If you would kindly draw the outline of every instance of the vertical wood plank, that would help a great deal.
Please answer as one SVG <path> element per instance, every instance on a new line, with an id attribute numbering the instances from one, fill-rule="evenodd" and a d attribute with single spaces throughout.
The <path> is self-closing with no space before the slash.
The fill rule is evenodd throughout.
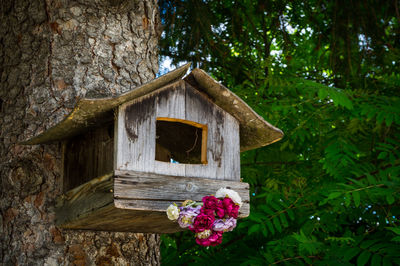
<path id="1" fill-rule="evenodd" d="M 154 170 L 155 147 L 155 97 L 151 93 L 150 95 L 142 97 L 123 105 L 119 106 L 118 117 L 118 126 L 117 130 L 118 134 L 117 143 L 117 152 L 116 169 L 123 170 L 133 170 L 146 172 L 150 172 Z"/>
<path id="2" fill-rule="evenodd" d="M 162 90 L 157 93 L 156 110 L 156 117 L 165 117 L 179 119 L 186 119 L 185 110 L 186 112 L 185 101 L 185 90 L 184 81 L 180 81 L 171 86 L 166 89 Z M 185 164 L 170 163 L 168 162 L 155 161 L 155 157 L 153 158 L 154 164 L 154 173 L 181 176 L 185 176 L 186 170 Z M 155 143 L 155 136 L 153 140 Z"/>
<path id="3" fill-rule="evenodd" d="M 185 111 L 185 82 L 181 81 L 158 92 L 156 96 L 157 98 L 156 107 L 156 111 L 157 117 L 166 117 L 180 119 L 186 120 Z"/>
<path id="4" fill-rule="evenodd" d="M 224 112 L 216 107 L 217 106 L 211 102 L 202 95 L 187 83 L 186 84 L 186 119 L 202 124 L 207 125 L 207 164 L 203 165 L 197 164 L 190 164 L 186 165 L 186 176 L 191 176 L 195 177 L 216 179 L 220 178 L 223 179 L 224 171 L 222 162 L 223 142 L 223 132 L 221 129 L 224 125 L 223 121 L 224 119 Z"/>
<path id="5" fill-rule="evenodd" d="M 106 124 L 65 141 L 63 145 L 63 166 L 64 170 L 63 177 L 63 190 L 66 191 L 82 184 L 92 179 L 100 176 L 113 170 L 113 149 L 114 135 L 112 131 L 113 124 Z"/>
<path id="6" fill-rule="evenodd" d="M 224 165 L 224 180 L 240 181 L 240 144 L 239 125 L 238 121 L 233 117 L 229 113 L 225 117 L 225 129 L 224 136 L 225 134 L 224 153 L 223 151 L 224 157 L 223 163 Z"/>
<path id="7" fill-rule="evenodd" d="M 240 161 L 239 124 L 234 117 L 217 106 L 210 101 L 202 94 L 188 84 L 187 83 L 186 102 L 186 112 L 187 120 L 191 120 L 208 125 L 207 155 L 208 167 L 196 165 L 187 165 L 186 170 L 187 176 L 196 176 L 208 178 L 227 180 L 240 180 Z"/>
<path id="8" fill-rule="evenodd" d="M 209 126 L 205 125 L 202 127 L 202 131 L 201 148 L 201 163 L 204 164 L 208 164 L 207 157 L 207 150 L 208 132 L 208 127 Z"/>
<path id="9" fill-rule="evenodd" d="M 122 155 L 122 140 L 126 134 L 126 133 L 119 129 L 121 129 L 125 127 L 125 122 L 123 118 L 125 109 L 124 106 L 119 106 L 116 111 L 115 115 L 114 134 L 115 141 L 114 142 L 114 169 L 121 169 L 123 162 L 124 159 Z"/>

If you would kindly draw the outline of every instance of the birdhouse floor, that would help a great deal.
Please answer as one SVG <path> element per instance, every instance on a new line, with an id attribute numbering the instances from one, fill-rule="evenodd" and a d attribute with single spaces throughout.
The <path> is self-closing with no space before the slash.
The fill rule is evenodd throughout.
<path id="1" fill-rule="evenodd" d="M 249 216 L 249 185 L 241 182 L 188 177 L 181 177 L 130 171 L 115 171 L 115 172 L 92 180 L 69 191 L 59 198 L 56 208 L 56 221 L 59 227 L 70 229 L 83 229 L 113 231 L 122 231 L 150 233 L 171 233 L 183 230 L 176 223 L 168 220 L 165 212 L 168 206 L 174 202 L 178 205 L 188 198 L 200 202 L 203 196 L 215 194 L 218 189 L 222 187 L 230 188 L 238 192 L 244 202 L 239 214 L 239 219 Z"/>

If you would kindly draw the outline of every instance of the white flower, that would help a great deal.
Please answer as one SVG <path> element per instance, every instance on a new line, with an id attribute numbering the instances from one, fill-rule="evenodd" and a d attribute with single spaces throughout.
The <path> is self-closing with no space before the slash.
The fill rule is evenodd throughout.
<path id="1" fill-rule="evenodd" d="M 237 192 L 233 190 L 225 188 L 220 188 L 216 193 L 215 197 L 219 198 L 223 198 L 228 197 L 232 199 L 232 201 L 239 205 L 240 207 L 242 206 L 242 202 L 241 198 Z"/>
<path id="2" fill-rule="evenodd" d="M 167 215 L 169 219 L 174 221 L 178 219 L 179 215 L 179 210 L 177 206 L 173 204 L 171 204 L 167 209 Z"/>
<path id="3" fill-rule="evenodd" d="M 211 234 L 211 230 L 205 229 L 207 230 L 205 230 L 202 232 L 200 232 L 196 233 L 196 237 L 200 239 L 204 239 L 209 237 Z"/>

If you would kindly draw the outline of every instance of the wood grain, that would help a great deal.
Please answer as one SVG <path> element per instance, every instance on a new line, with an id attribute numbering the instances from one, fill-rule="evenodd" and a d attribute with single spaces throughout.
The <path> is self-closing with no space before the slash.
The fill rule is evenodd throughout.
<path id="1" fill-rule="evenodd" d="M 63 174 L 63 188 L 65 192 L 84 183 L 96 177 L 101 176 L 112 171 L 113 170 L 114 140 L 113 124 L 109 123 L 101 127 L 95 128 L 83 134 L 64 141 L 63 148 L 63 165 L 64 169 Z"/>
<path id="2" fill-rule="evenodd" d="M 168 206 L 173 203 L 182 202 L 189 199 L 201 202 L 202 198 L 207 195 L 214 195 L 219 188 L 229 188 L 234 190 L 239 193 L 244 203 L 243 207 L 240 211 L 240 217 L 247 217 L 249 214 L 249 184 L 241 182 L 198 178 L 182 177 L 155 174 L 151 173 L 143 173 L 131 171 L 115 171 L 114 186 L 114 194 L 116 205 L 122 208 L 126 208 L 123 206 L 131 206 L 130 209 L 160 211 L 165 211 Z M 125 205 L 129 203 L 132 205 Z"/>
<path id="3" fill-rule="evenodd" d="M 208 164 L 206 168 L 199 165 L 186 165 L 186 176 L 192 176 L 225 180 L 240 180 L 240 155 L 236 153 L 239 149 L 239 128 L 237 120 L 213 103 L 204 95 L 195 89 L 189 84 L 185 82 L 186 94 L 186 119 L 208 125 L 207 152 L 207 156 Z M 230 166 L 234 166 L 233 168 L 225 172 Z"/>
<path id="4" fill-rule="evenodd" d="M 113 203 L 113 184 L 112 173 L 98 178 L 93 179 L 86 183 L 69 191 L 64 195 L 57 199 L 56 208 L 56 224 L 62 227 L 72 222 L 79 220 L 83 217 L 90 215 L 93 211 Z M 98 217 L 100 220 L 102 217 Z"/>
<path id="5" fill-rule="evenodd" d="M 117 208 L 112 204 L 96 209 L 84 216 L 81 216 L 79 220 L 75 220 L 61 226 L 62 228 L 69 229 L 99 230 L 104 231 L 125 232 L 148 233 L 173 233 L 185 230 L 181 228 L 177 225 L 179 224 L 168 219 L 165 213 L 156 212 L 138 211 Z"/>
<path id="6" fill-rule="evenodd" d="M 157 105 L 156 116 L 155 120 L 159 117 L 166 117 L 178 119 L 185 120 L 185 93 L 182 89 L 182 81 L 179 81 L 172 86 L 163 90 L 156 92 L 154 96 L 157 100 Z M 186 168 L 184 164 L 174 164 L 167 162 L 155 161 L 154 165 L 154 169 L 149 169 L 148 172 L 152 172 L 162 174 L 174 175 L 179 176 L 186 176 Z M 155 142 L 156 135 L 147 137 L 150 138 Z"/>
<path id="7" fill-rule="evenodd" d="M 169 175 L 174 176 L 190 176 L 196 178 L 207 178 L 239 181 L 240 177 L 239 134 L 239 125 L 236 119 L 213 103 L 204 95 L 195 89 L 185 81 L 181 80 L 120 106 L 118 112 L 116 127 L 116 148 L 115 153 L 116 161 L 114 169 L 136 171 Z M 195 126 L 202 125 L 203 131 L 201 138 L 202 144 L 202 152 L 201 161 L 208 164 L 178 164 L 156 160 L 156 119 L 167 121 L 183 121 Z M 168 150 L 163 149 L 163 154 L 168 154 Z"/>
<path id="8" fill-rule="evenodd" d="M 239 218 L 247 217 L 249 213 L 249 186 L 245 183 L 230 181 L 182 177 L 127 171 L 116 171 L 115 173 L 96 178 L 69 191 L 57 200 L 56 211 L 56 224 L 62 228 L 136 232 L 149 233 L 171 233 L 183 230 L 177 224 L 168 220 L 165 212 L 168 206 L 174 202 L 178 204 L 189 198 L 200 202 L 203 196 L 214 194 L 221 186 L 233 189 L 239 193 L 244 203 L 239 212 Z"/>
<path id="9" fill-rule="evenodd" d="M 224 170 L 224 180 L 231 180 L 240 181 L 240 144 L 239 125 L 238 121 L 230 115 L 225 116 L 226 125 L 228 125 L 224 127 L 224 135 L 225 145 L 223 146 L 224 162 L 223 160 Z"/>

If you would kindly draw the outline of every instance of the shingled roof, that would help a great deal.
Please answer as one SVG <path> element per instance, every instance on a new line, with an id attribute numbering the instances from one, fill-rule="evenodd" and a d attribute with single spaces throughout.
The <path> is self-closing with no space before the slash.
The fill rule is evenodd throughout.
<path id="1" fill-rule="evenodd" d="M 249 150 L 264 146 L 280 140 L 283 136 L 283 132 L 279 129 L 271 125 L 255 112 L 240 98 L 220 83 L 216 81 L 201 69 L 195 69 L 187 76 L 183 78 L 190 66 L 190 63 L 183 66 L 119 96 L 94 99 L 90 99 L 86 98 L 79 101 L 74 109 L 64 120 L 40 134 L 21 143 L 24 144 L 37 144 L 48 143 L 65 139 L 75 136 L 100 123 L 113 118 L 113 110 L 122 104 L 155 91 L 182 78 L 198 90 L 208 95 L 211 101 L 236 118 L 240 124 L 240 145 L 241 151 Z"/>

